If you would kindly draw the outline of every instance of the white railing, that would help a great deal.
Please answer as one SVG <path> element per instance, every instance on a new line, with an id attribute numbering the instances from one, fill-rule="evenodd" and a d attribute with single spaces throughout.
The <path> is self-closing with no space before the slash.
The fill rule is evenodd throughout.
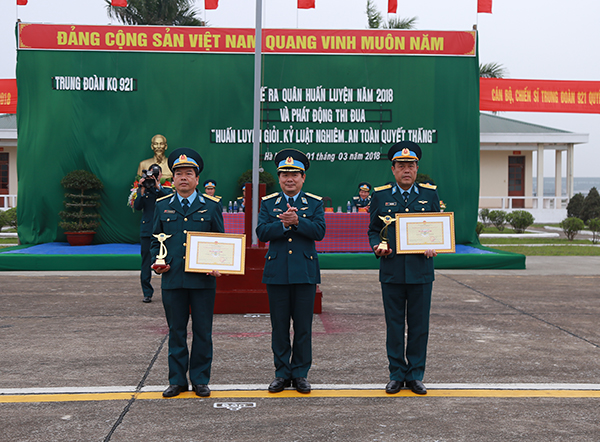
<path id="1" fill-rule="evenodd" d="M 17 203 L 17 195 L 8 195 L 0 194 L 0 210 L 7 210 L 11 208 L 16 207 Z"/>
<path id="2" fill-rule="evenodd" d="M 569 197 L 536 197 L 532 196 L 526 197 L 492 196 L 479 196 L 479 208 L 500 209 L 504 210 L 507 209 L 566 209 L 569 201 Z M 523 201 L 519 204 L 515 204 L 516 201 Z"/>
<path id="3" fill-rule="evenodd" d="M 479 196 L 479 209 L 484 208 L 492 210 L 504 210 L 508 212 L 515 210 L 523 210 L 527 211 L 533 215 L 536 223 L 558 223 L 567 217 L 567 213 L 566 208 L 570 198 L 564 197 L 507 197 L 509 196 L 502 197 L 498 196 L 494 197 Z M 516 201 L 522 201 L 522 203 L 515 204 Z M 525 207 L 514 207 L 519 205 Z"/>

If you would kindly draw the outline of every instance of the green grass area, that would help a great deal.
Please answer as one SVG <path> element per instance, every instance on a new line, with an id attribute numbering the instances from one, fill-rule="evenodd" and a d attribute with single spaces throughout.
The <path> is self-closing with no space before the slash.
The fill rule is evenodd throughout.
<path id="1" fill-rule="evenodd" d="M 513 246 L 503 246 L 493 247 L 494 249 L 521 254 L 527 256 L 600 256 L 600 247 L 589 247 L 573 245 L 559 246 L 552 246 L 552 245 L 536 247 L 530 247 L 519 245 Z"/>
<path id="2" fill-rule="evenodd" d="M 533 236 L 530 238 L 509 238 L 495 237 L 489 238 L 485 237 L 480 239 L 481 245 L 492 244 L 512 244 L 516 245 L 523 244 L 537 244 L 560 245 L 587 244 L 592 244 L 591 239 L 577 238 L 572 241 L 562 238 L 537 238 Z"/>

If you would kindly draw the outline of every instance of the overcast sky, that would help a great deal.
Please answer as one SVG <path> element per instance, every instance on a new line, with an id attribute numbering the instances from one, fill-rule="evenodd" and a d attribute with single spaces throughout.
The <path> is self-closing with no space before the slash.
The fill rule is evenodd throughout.
<path id="1" fill-rule="evenodd" d="M 546 0 L 493 0 L 493 14 L 476 14 L 477 0 L 398 0 L 399 17 L 418 17 L 416 30 L 471 30 L 474 24 L 478 24 L 480 63 L 497 62 L 505 66 L 508 71 L 507 78 L 570 80 L 600 80 L 600 58 L 597 53 L 600 42 L 600 0 L 570 0 L 566 2 L 550 2 Z M 17 17 L 24 22 L 43 23 L 110 24 L 103 0 L 29 0 L 28 5 L 17 7 L 16 0 L 0 0 L 0 78 L 14 78 L 16 62 L 14 28 Z M 297 0 L 263 0 L 263 27 L 278 28 L 363 29 L 367 27 L 366 0 L 316 0 L 317 8 L 312 10 L 296 10 Z M 504 112 L 501 116 L 589 135 L 589 144 L 575 147 L 575 177 L 600 177 L 600 114 L 524 113 Z M 254 27 L 256 0 L 220 0 L 218 10 L 204 12 L 204 0 L 196 0 L 197 9 L 212 27 Z M 553 176 L 554 164 L 554 152 L 548 152 L 545 157 L 545 176 Z M 373 0 L 380 11 L 387 15 L 387 0 Z"/>

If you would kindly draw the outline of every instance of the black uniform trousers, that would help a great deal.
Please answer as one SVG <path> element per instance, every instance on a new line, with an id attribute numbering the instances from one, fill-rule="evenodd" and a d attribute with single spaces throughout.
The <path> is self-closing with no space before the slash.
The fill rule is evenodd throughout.
<path id="1" fill-rule="evenodd" d="M 270 317 L 272 326 L 272 349 L 274 357 L 275 376 L 290 379 L 301 377 L 307 377 L 312 361 L 312 347 L 311 343 L 312 325 L 316 284 L 289 284 L 285 285 L 273 284 L 266 284 L 269 298 Z M 292 319 L 294 333 L 292 345 L 290 342 L 290 318 Z"/>
<path id="2" fill-rule="evenodd" d="M 428 337 L 432 287 L 433 283 L 413 284 L 381 283 L 387 331 L 386 345 L 389 364 L 390 380 L 404 381 L 419 380 L 423 379 L 425 368 Z M 405 347 L 405 320 L 408 327 L 408 333 Z"/>
<path id="3" fill-rule="evenodd" d="M 186 374 L 189 367 L 189 374 L 190 380 L 193 385 L 209 384 L 213 351 L 211 332 L 216 290 L 214 288 L 204 289 L 166 289 L 162 288 L 162 299 L 169 328 L 169 353 L 168 357 L 169 373 L 169 385 L 188 385 Z M 192 319 L 192 332 L 193 336 L 191 354 L 188 354 L 187 337 L 187 327 L 191 311 Z"/>
<path id="4" fill-rule="evenodd" d="M 151 242 L 151 237 L 140 237 L 141 249 L 141 258 L 142 258 L 140 279 L 144 297 L 153 297 L 154 290 L 151 284 L 152 272 L 151 266 L 152 264 L 152 257 L 150 252 Z"/>

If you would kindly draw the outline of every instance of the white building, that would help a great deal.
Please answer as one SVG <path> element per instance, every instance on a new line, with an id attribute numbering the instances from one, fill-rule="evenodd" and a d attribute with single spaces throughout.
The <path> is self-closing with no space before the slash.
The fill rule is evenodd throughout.
<path id="1" fill-rule="evenodd" d="M 480 195 L 479 208 L 501 209 L 509 212 L 513 210 L 526 210 L 532 213 L 537 223 L 553 223 L 562 221 L 566 216 L 566 208 L 569 198 L 573 196 L 573 173 L 574 145 L 588 143 L 589 134 L 580 134 L 510 119 L 486 113 L 480 113 Z M 555 191 L 552 197 L 543 197 L 543 176 L 555 176 Z M 553 171 L 544 171 L 544 153 L 547 150 L 553 151 L 555 156 L 555 167 Z M 562 197 L 562 184 L 563 152 L 565 152 L 567 186 L 566 197 Z M 536 179 L 537 195 L 533 194 L 533 170 L 536 170 Z"/>

